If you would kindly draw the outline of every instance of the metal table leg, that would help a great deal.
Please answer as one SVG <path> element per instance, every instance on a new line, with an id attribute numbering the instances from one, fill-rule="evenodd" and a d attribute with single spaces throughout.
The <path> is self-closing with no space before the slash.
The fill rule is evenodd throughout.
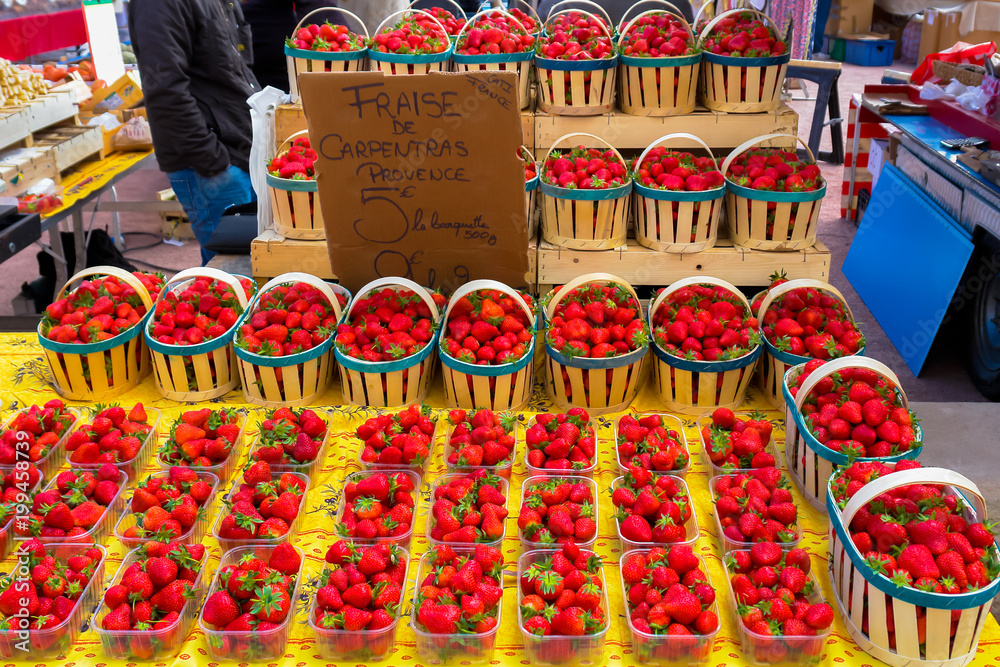
<path id="1" fill-rule="evenodd" d="M 85 268 L 87 263 L 86 258 L 85 230 L 82 218 L 82 214 L 80 210 L 75 210 L 71 216 L 75 244 L 76 258 L 76 265 L 78 270 Z"/>

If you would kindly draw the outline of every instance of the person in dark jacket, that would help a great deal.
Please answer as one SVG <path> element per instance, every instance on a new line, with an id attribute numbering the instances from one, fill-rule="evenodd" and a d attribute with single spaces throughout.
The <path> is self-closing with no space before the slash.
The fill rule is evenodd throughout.
<path id="1" fill-rule="evenodd" d="M 253 61 L 250 30 L 244 18 L 239 0 L 130 0 L 128 21 L 130 35 L 138 63 L 156 157 L 192 224 L 192 229 L 201 246 L 203 265 L 214 255 L 204 249 L 226 207 L 255 200 L 248 169 L 253 130 L 247 99 L 260 88 L 250 68 Z"/>
<path id="2" fill-rule="evenodd" d="M 334 0 L 244 0 L 242 4 L 243 13 L 252 30 L 254 60 L 252 69 L 261 87 L 272 86 L 286 92 L 289 91 L 288 69 L 284 52 L 285 39 L 291 36 L 297 24 L 309 13 L 319 8 L 336 6 Z M 309 20 L 309 23 L 328 21 L 338 24 L 344 20 L 340 12 L 324 12 Z"/>

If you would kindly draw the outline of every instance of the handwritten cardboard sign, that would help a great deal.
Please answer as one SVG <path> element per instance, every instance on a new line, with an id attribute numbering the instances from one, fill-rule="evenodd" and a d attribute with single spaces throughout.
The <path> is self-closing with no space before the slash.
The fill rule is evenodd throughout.
<path id="1" fill-rule="evenodd" d="M 403 276 L 425 286 L 452 290 L 472 279 L 491 278 L 515 286 L 525 286 L 528 266 L 523 163 L 516 154 L 522 140 L 516 73 L 487 72 L 389 76 L 377 72 L 339 73 L 307 73 L 300 76 L 299 84 L 312 145 L 317 151 L 318 188 L 333 271 L 348 289 L 357 289 L 376 277 Z"/>

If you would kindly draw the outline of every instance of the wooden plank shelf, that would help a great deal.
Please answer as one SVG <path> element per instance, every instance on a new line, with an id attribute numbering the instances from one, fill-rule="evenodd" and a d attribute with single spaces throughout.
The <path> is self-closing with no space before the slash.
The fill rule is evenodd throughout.
<path id="1" fill-rule="evenodd" d="M 104 143 L 100 126 L 89 127 L 85 126 L 67 125 L 50 128 L 45 131 L 34 135 L 35 146 L 48 148 L 51 152 L 58 172 L 63 172 L 92 157 L 103 158 L 104 152 Z"/>

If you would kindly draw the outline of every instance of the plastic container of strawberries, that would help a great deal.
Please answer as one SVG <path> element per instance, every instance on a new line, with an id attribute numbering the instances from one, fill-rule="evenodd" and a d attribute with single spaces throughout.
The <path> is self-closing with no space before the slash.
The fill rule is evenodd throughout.
<path id="1" fill-rule="evenodd" d="M 51 448 L 48 454 L 37 461 L 33 462 L 42 474 L 46 478 L 60 468 L 65 457 L 65 444 L 70 434 L 80 422 L 80 414 L 78 410 L 66 407 L 65 412 L 74 418 L 62 436 Z M 17 417 L 28 410 L 31 406 L 14 412 L 0 428 L 0 433 L 6 432 Z M 8 472 L 14 469 L 14 464 L 0 465 L 0 472 Z"/>
<path id="2" fill-rule="evenodd" d="M 556 479 L 560 479 L 572 484 L 584 483 L 590 486 L 594 500 L 593 506 L 594 512 L 593 520 L 600 531 L 599 495 L 597 486 L 593 479 L 588 477 L 568 476 L 557 477 L 552 475 L 540 475 L 526 478 L 521 487 L 520 499 L 524 498 L 527 490 L 535 484 L 542 484 Z M 562 546 L 557 543 L 545 544 L 528 540 L 519 528 L 518 537 L 523 551 L 542 550 L 559 550 Z M 592 549 L 597 540 L 597 533 L 594 538 L 585 542 L 577 543 L 581 549 Z"/>
<path id="3" fill-rule="evenodd" d="M 715 476 L 734 473 L 752 472 L 753 468 L 730 468 L 716 465 L 709 456 L 708 448 L 701 429 L 712 424 L 712 411 L 705 413 L 696 420 L 696 423 L 699 439 L 706 464 L 710 466 Z M 764 446 L 764 451 L 772 455 L 775 462 L 775 467 L 781 467 L 781 457 L 772 433 L 768 443 Z M 749 418 L 750 413 L 744 412 L 735 412 L 737 417 L 745 419 Z"/>
<path id="4" fill-rule="evenodd" d="M 421 495 L 421 479 L 419 475 L 408 469 L 365 470 L 353 472 L 346 476 L 340 491 L 337 516 L 337 527 L 343 520 L 347 500 L 343 490 L 348 484 L 379 473 L 390 475 L 400 473 L 407 474 L 414 486 L 413 494 L 414 500 L 413 517 L 409 531 L 400 536 L 390 537 L 362 538 L 343 535 L 341 537 L 359 545 L 369 545 L 384 542 L 395 544 L 408 549 L 411 541 L 417 516 L 417 510 L 420 505 Z"/>
<path id="5" fill-rule="evenodd" d="M 400 594 L 400 601 L 394 621 L 389 626 L 375 630 L 350 631 L 346 630 L 324 628 L 316 624 L 315 619 L 318 598 L 315 592 L 312 594 L 308 617 L 308 624 L 316 639 L 316 650 L 323 659 L 338 661 L 357 661 L 361 663 L 380 661 L 387 657 L 394 647 L 399 618 L 406 597 L 406 586 L 409 581 L 409 574 L 411 566 L 411 556 L 405 548 L 401 552 L 407 561 L 406 570 Z"/>
<path id="6" fill-rule="evenodd" d="M 427 464 L 434 455 L 435 446 L 443 424 L 447 420 L 431 414 L 429 418 L 434 422 L 435 426 L 428 448 L 428 457 L 420 465 L 396 464 L 387 464 L 368 462 L 361 459 L 365 443 L 352 434 L 352 439 L 358 442 L 359 446 L 357 450 L 356 459 L 363 470 L 381 472 L 405 470 L 412 471 L 421 478 L 425 476 Z M 383 409 L 371 416 L 386 413 L 395 414 L 407 408 Z"/>
<path id="7" fill-rule="evenodd" d="M 13 549 L 15 543 L 13 526 L 13 522 L 16 517 L 16 509 L 15 512 L 0 529 L 0 561 L 6 559 Z M 41 489 L 44 479 L 40 476 L 37 482 L 25 492 L 26 498 L 31 498 L 35 493 Z M 20 483 L 15 476 L 15 484 Z"/>
<path id="8" fill-rule="evenodd" d="M 503 599 L 497 605 L 497 624 L 490 631 L 478 633 L 434 634 L 419 628 L 416 621 L 419 595 L 423 579 L 432 571 L 431 558 L 434 554 L 432 549 L 424 554 L 419 561 L 414 585 L 413 604 L 410 616 L 410 627 L 415 636 L 416 649 L 421 661 L 431 664 L 478 664 L 487 663 L 492 660 L 502 619 Z M 455 552 L 459 555 L 473 555 L 473 549 L 468 547 L 456 547 Z"/>
<path id="9" fill-rule="evenodd" d="M 521 442 L 523 426 L 519 422 L 514 427 L 514 445 L 507 463 L 495 466 L 467 466 L 453 465 L 448 462 L 454 450 L 450 443 L 454 426 L 448 423 L 445 430 L 444 459 L 448 473 L 467 473 L 482 469 L 508 480 L 511 478 L 513 466 L 517 459 L 518 452 Z"/>
<path id="10" fill-rule="evenodd" d="M 149 422 L 152 427 L 136 456 L 128 460 L 113 464 L 128 475 L 130 479 L 136 479 L 148 466 L 157 448 L 158 438 L 158 430 L 162 415 L 161 411 L 154 408 L 145 408 Z M 96 470 L 101 467 L 102 463 L 77 463 L 70 460 L 71 452 L 65 451 L 66 464 L 73 469 L 81 469 Z M 69 433 L 77 431 L 83 426 L 84 420 L 79 419 Z"/>
<path id="11" fill-rule="evenodd" d="M 698 521 L 690 491 L 684 478 L 676 475 L 672 474 L 666 476 L 673 477 L 682 493 L 687 495 L 691 510 L 691 516 L 684 525 L 686 538 L 682 541 L 665 543 L 649 542 L 637 542 L 629 540 L 621 534 L 621 523 L 616 514 L 613 518 L 619 540 L 625 550 L 648 549 L 655 546 L 662 546 L 679 544 L 693 546 L 698 539 L 700 533 Z M 611 493 L 624 484 L 624 477 L 618 477 L 612 482 Z"/>
<path id="12" fill-rule="evenodd" d="M 230 551 L 239 547 L 250 546 L 272 547 L 285 542 L 293 542 L 298 533 L 303 515 L 307 512 L 308 496 L 311 484 L 308 476 L 301 473 L 278 473 L 272 471 L 272 481 L 277 480 L 284 474 L 292 474 L 298 479 L 304 482 L 305 486 L 300 500 L 298 513 L 295 519 L 291 524 L 287 533 L 279 537 L 272 538 L 232 539 L 219 537 L 219 529 L 224 518 L 228 515 L 228 511 L 219 511 L 212 528 L 212 535 L 218 542 L 223 553 Z M 229 499 L 238 488 L 242 482 L 241 478 L 234 481 L 226 495 L 225 500 Z"/>
<path id="13" fill-rule="evenodd" d="M 159 660 L 175 656 L 180 650 L 187 638 L 201 605 L 202 597 L 205 591 L 205 574 L 208 569 L 209 553 L 207 549 L 201 561 L 201 567 L 193 584 L 194 597 L 186 602 L 178 618 L 169 628 L 160 630 L 155 629 L 118 631 L 104 630 L 103 620 L 111 611 L 103 601 L 91 621 L 91 627 L 99 636 L 106 656 L 110 659 L 126 661 Z M 138 549 L 134 549 L 126 555 L 109 587 L 119 584 L 129 566 L 145 558 Z"/>
<path id="14" fill-rule="evenodd" d="M 522 636 L 525 655 L 528 664 L 543 666 L 555 665 L 571 667 L 602 664 L 606 661 L 605 648 L 608 631 L 611 625 L 611 612 L 603 566 L 600 570 L 602 603 L 607 620 L 605 627 L 600 631 L 592 635 L 574 636 L 551 635 L 545 636 L 536 635 L 525 629 L 521 613 L 518 611 L 518 627 Z M 520 555 L 517 565 L 518 582 L 523 572 L 535 562 L 551 556 L 551 551 L 533 550 Z M 520 610 L 523 595 L 519 583 L 517 589 L 518 610 Z"/>
<path id="15" fill-rule="evenodd" d="M 210 472 L 199 471 L 197 475 L 199 480 L 207 482 L 212 488 L 209 496 L 202 507 L 202 511 L 194 525 L 185 532 L 170 541 L 185 544 L 194 544 L 201 543 L 206 533 L 208 521 L 207 515 L 215 500 L 220 482 L 217 476 Z M 128 548 L 136 548 L 147 542 L 151 538 L 142 538 L 126 537 L 125 534 L 128 529 L 136 525 L 136 516 L 131 509 L 131 496 L 126 507 L 114 528 L 114 536 Z M 169 478 L 169 472 L 159 472 L 149 475 L 150 478 Z"/>
<path id="16" fill-rule="evenodd" d="M 824 659 L 824 647 L 832 632 L 832 625 L 819 634 L 811 636 L 760 635 L 749 630 L 735 612 L 738 606 L 730 581 L 733 574 L 723 559 L 729 603 L 734 612 L 734 619 L 739 636 L 743 657 L 749 664 L 758 665 L 787 664 L 809 665 L 813 666 L 821 664 Z M 825 602 L 814 571 L 810 571 L 808 578 L 812 585 L 812 591 L 806 598 L 811 605 Z"/>
<path id="17" fill-rule="evenodd" d="M 721 629 L 721 620 L 715 631 L 707 635 L 697 635 L 685 636 L 648 633 L 635 628 L 632 622 L 630 610 L 626 609 L 626 613 L 622 617 L 623 635 L 631 635 L 634 659 L 642 664 L 661 665 L 682 665 L 706 663 L 711 655 L 715 641 Z M 714 588 L 705 560 L 696 554 L 701 570 L 708 579 L 708 584 Z M 621 556 L 621 563 L 634 554 L 648 554 L 649 548 L 642 548 L 628 551 Z M 619 578 L 623 598 L 627 607 L 628 588 L 621 574 L 621 567 L 619 567 Z M 719 617 L 718 599 L 708 608 Z"/>
<path id="18" fill-rule="evenodd" d="M 283 622 L 271 630 L 250 632 L 217 630 L 210 629 L 204 622 L 202 614 L 198 615 L 198 628 L 204 633 L 209 654 L 212 659 L 245 662 L 260 662 L 279 661 L 283 656 L 292 625 L 295 619 L 304 574 L 302 567 L 305 562 L 304 553 L 298 547 L 294 547 L 302 560 L 291 596 L 292 603 L 290 611 Z M 234 548 L 223 554 L 219 563 L 211 586 L 206 594 L 206 600 L 221 588 L 219 576 L 225 567 L 238 564 L 244 556 L 250 555 L 267 563 L 275 546 L 252 545 Z"/>
<path id="19" fill-rule="evenodd" d="M 724 554 L 737 550 L 743 550 L 750 549 L 753 543 L 745 541 L 736 541 L 729 538 L 723 531 L 720 518 L 714 509 L 714 505 L 718 497 L 715 491 L 715 484 L 716 480 L 726 475 L 718 475 L 712 477 L 709 481 L 709 489 L 711 494 L 713 505 L 713 514 L 720 543 L 723 547 Z M 783 542 L 774 542 L 786 552 L 796 548 L 801 540 L 803 535 L 801 525 L 797 522 L 794 527 L 795 533 L 795 537 L 791 541 Z"/>
<path id="20" fill-rule="evenodd" d="M 432 530 L 436 524 L 436 520 L 428 509 L 426 520 L 425 535 L 432 548 L 446 543 L 452 546 L 463 545 L 474 546 L 475 543 L 461 542 L 445 542 L 431 537 Z M 435 493 L 438 487 L 446 485 L 454 480 L 466 477 L 470 473 L 447 473 L 439 477 L 431 486 L 429 498 L 429 505 L 432 509 L 434 503 Z M 502 536 L 498 540 L 479 542 L 492 547 L 499 547 L 502 543 L 506 536 L 506 520 L 502 521 L 504 527 Z M 500 485 L 504 496 L 507 500 L 508 510 L 510 501 L 509 488 L 509 481 L 500 476 Z"/>
<path id="21" fill-rule="evenodd" d="M 279 463 L 269 464 L 272 471 L 279 472 L 289 472 L 305 474 L 309 477 L 310 483 L 314 482 L 325 462 L 328 446 L 333 437 L 332 418 L 331 412 L 327 410 L 314 410 L 326 424 L 327 429 L 314 460 L 310 462 L 300 464 L 288 463 Z M 249 456 L 253 458 L 255 451 L 259 448 L 262 436 L 258 433 Z"/>
<path id="22" fill-rule="evenodd" d="M 568 475 L 592 477 L 597 466 L 598 454 L 600 451 L 600 443 L 598 435 L 598 430 L 592 417 L 588 424 L 593 431 L 595 444 L 595 455 L 593 460 L 590 465 L 584 468 L 563 470 L 546 468 L 538 468 L 533 466 L 528 463 L 528 455 L 531 450 L 525 445 L 523 454 L 524 464 L 528 472 L 529 477 L 534 476 L 551 476 L 555 475 L 562 476 Z"/>
<path id="23" fill-rule="evenodd" d="M 158 451 L 156 458 L 156 463 L 161 469 L 166 470 L 176 465 L 184 465 L 200 471 L 210 472 L 216 475 L 223 484 L 228 482 L 237 462 L 241 457 L 249 421 L 246 410 L 236 410 L 240 430 L 230 452 L 226 460 L 211 466 L 192 466 L 184 464 L 171 463 L 163 459 Z M 165 438 L 164 443 L 169 439 Z"/>
<path id="24" fill-rule="evenodd" d="M 47 552 L 63 562 L 74 556 L 83 555 L 87 550 L 95 548 L 100 550 L 103 556 L 94 573 L 69 616 L 56 626 L 43 630 L 28 630 L 30 653 L 23 651 L 22 638 L 13 632 L 0 633 L 0 656 L 9 659 L 14 658 L 18 659 L 27 658 L 36 664 L 42 664 L 65 654 L 68 648 L 75 643 L 82 633 L 85 623 L 91 616 L 92 611 L 102 598 L 107 556 L 107 549 L 100 545 L 58 542 L 46 543 Z M 12 572 L 17 566 L 18 560 L 14 560 L 11 564 Z"/>
<path id="25" fill-rule="evenodd" d="M 666 473 L 678 476 L 685 477 L 692 467 L 692 461 L 691 454 L 683 423 L 678 417 L 665 413 L 644 413 L 633 415 L 638 419 L 655 414 L 659 415 L 663 421 L 664 427 L 669 431 L 676 432 L 678 441 L 687 455 L 687 463 L 683 468 L 667 471 L 651 471 L 655 474 Z M 615 420 L 613 426 L 615 454 L 618 469 L 623 474 L 627 472 L 628 468 L 620 457 L 618 449 L 618 420 Z"/>
<path id="26" fill-rule="evenodd" d="M 104 511 L 97 523 L 86 532 L 72 537 L 66 536 L 53 537 L 39 536 L 38 539 L 45 544 L 70 543 L 105 544 L 111 535 L 116 518 L 122 514 L 126 507 L 125 494 L 126 488 L 130 482 L 127 474 L 119 469 L 119 475 L 117 480 L 118 491 Z M 57 489 L 57 478 L 53 477 L 43 490 Z"/>

